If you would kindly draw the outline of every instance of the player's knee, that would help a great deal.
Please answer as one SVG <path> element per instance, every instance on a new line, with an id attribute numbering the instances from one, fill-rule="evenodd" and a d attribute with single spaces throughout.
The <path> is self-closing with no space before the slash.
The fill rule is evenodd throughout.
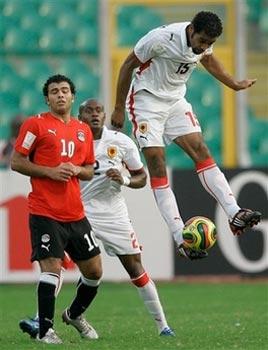
<path id="1" fill-rule="evenodd" d="M 203 140 L 199 140 L 199 141 L 193 144 L 192 147 L 193 159 L 195 162 L 199 162 L 204 160 L 210 157 L 211 157 L 209 150 L 207 146 Z"/>
<path id="2" fill-rule="evenodd" d="M 43 259 L 39 261 L 41 272 L 49 272 L 54 273 L 59 275 L 61 270 L 62 262 L 62 260 L 58 258 L 50 257 L 49 258 Z"/>
<path id="3" fill-rule="evenodd" d="M 102 265 L 100 264 L 94 264 L 91 268 L 89 272 L 89 278 L 96 279 L 100 279 L 102 276 L 103 271 L 102 270 Z"/>
<path id="4" fill-rule="evenodd" d="M 150 175 L 151 176 L 162 176 L 160 177 L 166 176 L 166 167 L 165 156 L 163 150 L 160 148 L 157 149 L 153 148 L 152 149 L 143 151 L 146 161 Z"/>
<path id="5" fill-rule="evenodd" d="M 100 257 L 99 255 L 85 261 L 80 261 L 76 262 L 82 275 L 86 278 L 96 280 L 100 279 L 102 276 L 102 266 Z"/>
<path id="6" fill-rule="evenodd" d="M 102 276 L 102 269 L 100 268 L 95 268 L 93 269 L 92 269 L 83 273 L 83 274 L 85 277 L 86 278 L 94 280 L 100 280 Z"/>
<path id="7" fill-rule="evenodd" d="M 131 279 L 134 279 L 138 277 L 144 273 L 144 269 L 142 265 L 142 264 L 137 262 L 132 264 L 127 267 L 127 271 Z"/>

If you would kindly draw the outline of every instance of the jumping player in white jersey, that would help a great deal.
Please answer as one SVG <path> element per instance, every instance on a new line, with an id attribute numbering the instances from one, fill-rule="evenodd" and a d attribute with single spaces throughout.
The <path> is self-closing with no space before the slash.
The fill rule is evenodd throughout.
<path id="1" fill-rule="evenodd" d="M 150 176 L 151 186 L 159 209 L 179 247 L 183 244 L 182 232 L 184 224 L 178 209 L 174 194 L 169 186 L 167 175 L 164 148 L 164 142 L 169 143 L 173 142 L 179 146 L 191 157 L 195 164 L 196 171 L 203 186 L 209 194 L 213 196 L 223 208 L 229 220 L 230 228 L 234 235 L 240 235 L 247 227 L 251 227 L 260 221 L 261 213 L 247 209 L 241 209 L 235 199 L 224 175 L 217 166 L 208 149 L 203 139 L 200 126 L 191 106 L 185 98 L 187 80 L 200 61 L 208 72 L 225 85 L 236 91 L 247 89 L 255 83 L 257 79 L 249 79 L 238 81 L 228 74 L 222 65 L 213 54 L 213 45 L 222 32 L 222 23 L 216 14 L 209 12 L 199 12 L 191 22 L 176 23 L 154 29 L 140 39 L 121 67 L 118 81 L 115 108 L 112 114 L 111 122 L 114 127 L 123 128 L 126 107 L 133 126 L 133 131 L 146 160 Z M 133 80 L 132 74 L 136 68 Z"/>
<path id="2" fill-rule="evenodd" d="M 137 147 L 129 137 L 117 131 L 108 130 L 104 125 L 105 118 L 104 107 L 98 100 L 89 99 L 80 106 L 79 119 L 89 125 L 93 134 L 95 153 L 95 160 L 94 175 L 91 182 L 80 181 L 82 199 L 86 215 L 90 222 L 94 234 L 102 243 L 107 253 L 112 256 L 117 256 L 128 273 L 132 283 L 137 287 L 138 292 L 155 323 L 160 336 L 175 336 L 173 330 L 168 326 L 162 306 L 154 283 L 144 269 L 141 260 L 141 250 L 134 230 L 130 221 L 126 204 L 121 192 L 121 186 L 127 186 L 131 188 L 141 188 L 145 186 L 147 177 L 143 167 Z M 25 319 L 20 322 L 20 328 L 34 337 L 38 319 Z"/>

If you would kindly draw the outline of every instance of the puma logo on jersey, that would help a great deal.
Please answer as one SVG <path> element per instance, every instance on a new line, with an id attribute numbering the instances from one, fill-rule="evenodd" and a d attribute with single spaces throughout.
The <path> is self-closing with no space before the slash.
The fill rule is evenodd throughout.
<path id="1" fill-rule="evenodd" d="M 42 244 L 41 247 L 42 248 L 46 249 L 49 253 L 49 250 L 50 244 L 46 245 Z"/>
<path id="2" fill-rule="evenodd" d="M 56 129 L 48 129 L 48 132 L 55 135 L 56 137 Z"/>
<path id="3" fill-rule="evenodd" d="M 144 138 L 147 142 L 148 140 L 148 138 L 146 136 L 142 135 L 139 136 L 140 138 Z"/>
<path id="4" fill-rule="evenodd" d="M 170 41 L 174 40 L 173 39 L 174 34 L 172 32 L 169 40 Z"/>

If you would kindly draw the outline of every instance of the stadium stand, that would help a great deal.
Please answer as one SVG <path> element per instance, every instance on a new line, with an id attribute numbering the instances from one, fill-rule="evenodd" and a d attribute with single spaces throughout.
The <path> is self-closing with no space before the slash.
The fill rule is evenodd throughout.
<path id="1" fill-rule="evenodd" d="M 117 14 L 118 30 L 118 36 L 117 38 L 119 46 L 132 46 L 145 34 L 150 30 L 154 28 L 164 24 L 163 18 L 157 13 L 153 10 L 145 6 L 120 6 Z"/>
<path id="2" fill-rule="evenodd" d="M 99 31 L 98 0 L 66 0 L 62 1 L 46 0 L 27 0 L 27 7 L 24 0 L 0 0 L 0 67 L 1 75 L 0 86 L 1 90 L 0 107 L 2 112 L 0 127 L 0 138 L 5 139 L 9 137 L 9 124 L 13 117 L 19 113 L 26 115 L 43 110 L 45 106 L 41 94 L 42 85 L 47 77 L 58 72 L 69 76 L 75 81 L 78 91 L 73 114 L 77 113 L 78 105 L 89 96 L 100 97 L 99 64 Z M 197 69 L 190 78 L 188 85 L 187 97 L 194 107 L 194 111 L 199 119 L 207 142 L 215 158 L 221 163 L 221 114 L 222 110 L 221 87 L 217 81 L 201 69 Z M 117 41 L 119 46 L 132 47 L 141 36 L 151 29 L 164 24 L 164 20 L 156 9 L 148 6 L 134 5 L 118 6 L 117 19 L 118 28 Z M 267 120 L 254 117 L 253 111 L 249 117 L 250 143 L 253 164 L 259 165 L 266 164 L 268 156 L 266 139 L 262 131 L 267 129 Z M 263 5 L 263 0 L 247 0 L 247 18 L 250 23 L 258 28 L 267 35 L 268 11 Z M 180 167 L 192 167 L 192 163 L 189 158 L 172 146 L 167 149 L 168 162 L 171 166 Z M 251 101 L 255 112 L 260 110 L 260 115 L 264 117 L 265 106 L 263 101 Z M 129 122 L 126 126 L 127 133 L 131 134 Z M 251 60 L 256 62 L 256 54 Z"/>
<path id="3" fill-rule="evenodd" d="M 1 115 L 0 132 L 1 139 L 8 139 L 10 132 L 10 120 L 19 113 L 27 115 L 44 110 L 45 106 L 41 90 L 44 82 L 51 74 L 63 73 L 71 77 L 74 81 L 78 90 L 74 113 L 76 114 L 79 103 L 88 96 L 99 96 L 99 77 L 98 68 L 91 69 L 98 60 L 98 0 L 83 0 L 79 1 L 73 0 L 56 1 L 52 0 L 27 0 L 27 7 L 24 0 L 0 0 L 0 64 L 1 76 L 0 85 L 1 91 L 0 106 L 5 115 Z M 83 61 L 79 58 L 83 56 Z"/>

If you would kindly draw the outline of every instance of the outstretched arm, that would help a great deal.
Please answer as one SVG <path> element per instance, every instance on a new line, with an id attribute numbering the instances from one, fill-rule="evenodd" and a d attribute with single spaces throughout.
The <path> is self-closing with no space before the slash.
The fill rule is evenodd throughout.
<path id="1" fill-rule="evenodd" d="M 218 80 L 222 82 L 223 84 L 236 91 L 242 90 L 250 87 L 255 83 L 257 79 L 248 79 L 240 81 L 235 80 L 225 69 L 219 60 L 212 54 L 213 55 L 207 55 L 203 57 L 201 61 L 200 61 L 207 71 L 211 74 Z"/>
<path id="2" fill-rule="evenodd" d="M 126 59 L 121 67 L 117 84 L 116 98 L 115 107 L 111 117 L 111 123 L 114 127 L 118 128 L 122 128 L 124 123 L 125 111 L 125 103 L 127 95 L 131 82 L 133 70 L 142 64 L 135 55 L 133 50 Z"/>

